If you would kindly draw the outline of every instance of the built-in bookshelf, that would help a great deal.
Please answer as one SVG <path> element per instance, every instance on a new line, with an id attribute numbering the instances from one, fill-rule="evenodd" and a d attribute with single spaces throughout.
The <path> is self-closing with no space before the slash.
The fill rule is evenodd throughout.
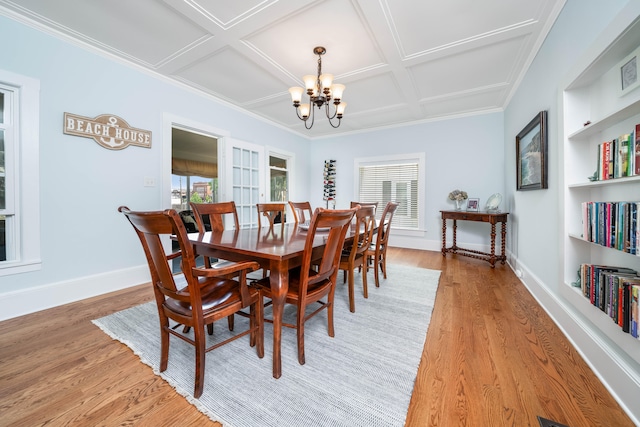
<path id="1" fill-rule="evenodd" d="M 630 167 L 623 173 L 619 171 L 622 166 L 615 166 L 617 171 L 606 178 L 606 167 L 603 156 L 605 143 L 613 147 L 627 135 L 636 138 L 636 125 L 640 124 L 640 87 L 623 94 L 619 88 L 621 75 L 620 65 L 640 46 L 640 20 L 636 20 L 627 28 L 621 28 L 619 35 L 611 44 L 594 47 L 593 59 L 578 64 L 571 80 L 567 82 L 561 98 L 562 111 L 563 147 L 560 167 L 563 185 L 562 198 L 562 240 L 564 296 L 574 307 L 588 319 L 607 346 L 621 358 L 629 357 L 640 365 L 640 340 L 625 331 L 613 320 L 611 316 L 593 303 L 578 285 L 581 266 L 589 264 L 625 267 L 640 272 L 640 251 L 632 250 L 610 243 L 615 236 L 603 240 L 599 234 L 596 239 L 585 222 L 589 218 L 586 206 L 620 206 L 640 202 L 640 176 Z M 629 161 L 635 162 L 635 158 L 628 157 Z"/>

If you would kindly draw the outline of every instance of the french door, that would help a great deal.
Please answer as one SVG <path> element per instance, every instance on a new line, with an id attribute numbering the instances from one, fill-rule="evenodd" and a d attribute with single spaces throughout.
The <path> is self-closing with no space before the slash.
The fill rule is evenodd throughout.
<path id="1" fill-rule="evenodd" d="M 224 138 L 225 152 L 224 160 L 225 188 L 225 194 L 223 200 L 234 200 L 238 211 L 238 217 L 241 228 L 257 227 L 257 213 L 256 204 L 264 201 L 264 164 L 264 147 L 232 138 Z"/>

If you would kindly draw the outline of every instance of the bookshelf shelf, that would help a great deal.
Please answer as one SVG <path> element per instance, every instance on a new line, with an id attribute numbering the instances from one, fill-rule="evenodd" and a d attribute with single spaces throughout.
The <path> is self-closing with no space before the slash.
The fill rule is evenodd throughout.
<path id="1" fill-rule="evenodd" d="M 629 357 L 640 367 L 640 340 L 623 331 L 610 317 L 583 295 L 582 289 L 571 285 L 576 282 L 581 264 L 627 267 L 640 272 L 640 257 L 614 247 L 609 247 L 583 237 L 583 204 L 587 202 L 606 202 L 611 204 L 640 201 L 640 175 L 595 181 L 586 180 L 599 166 L 599 145 L 635 131 L 635 125 L 640 123 L 640 88 L 621 96 L 618 90 L 619 76 L 618 64 L 640 45 L 640 20 L 635 20 L 626 30 L 622 29 L 609 45 L 602 45 L 599 52 L 593 51 L 591 57 L 580 64 L 583 68 L 575 70 L 574 79 L 564 86 L 560 119 L 563 129 L 561 169 L 564 186 L 561 205 L 563 219 L 561 232 L 563 258 L 561 283 L 565 284 L 562 292 L 567 301 L 593 325 L 593 330 L 612 351 L 624 358 Z M 587 126 L 582 125 L 588 120 L 592 121 Z M 605 232 L 609 233 L 610 228 L 604 228 Z M 602 233 L 602 227 L 597 232 Z"/>
<path id="2" fill-rule="evenodd" d="M 640 183 L 640 175 L 637 176 L 625 177 L 606 180 L 601 181 L 585 182 L 570 184 L 568 186 L 569 189 L 578 188 L 594 188 L 606 186 L 620 185 L 631 184 L 636 184 Z"/>
<path id="3" fill-rule="evenodd" d="M 640 102 L 636 102 L 623 108 L 614 111 L 603 118 L 592 123 L 570 134 L 567 138 L 570 140 L 586 139 L 591 136 L 599 133 L 616 124 L 636 115 L 640 114 Z"/>

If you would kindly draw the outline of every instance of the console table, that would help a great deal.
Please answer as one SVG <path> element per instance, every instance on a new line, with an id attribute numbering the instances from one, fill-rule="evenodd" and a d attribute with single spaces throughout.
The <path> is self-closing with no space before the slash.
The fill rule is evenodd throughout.
<path id="1" fill-rule="evenodd" d="M 477 212 L 455 211 L 441 211 L 442 217 L 442 255 L 445 256 L 447 252 L 457 254 L 487 261 L 494 269 L 496 261 L 500 261 L 504 265 L 506 260 L 505 252 L 506 226 L 508 213 Z M 491 224 L 491 252 L 489 253 L 458 247 L 456 243 L 457 220 L 484 222 Z M 496 223 L 502 223 L 501 232 L 501 254 L 496 257 L 495 252 Z M 447 219 L 453 220 L 453 243 L 451 247 L 446 248 L 446 239 Z"/>

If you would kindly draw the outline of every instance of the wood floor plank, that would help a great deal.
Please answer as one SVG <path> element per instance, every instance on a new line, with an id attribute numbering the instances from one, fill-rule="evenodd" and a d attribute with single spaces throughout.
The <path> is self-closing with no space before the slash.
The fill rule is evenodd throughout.
<path id="1" fill-rule="evenodd" d="M 406 426 L 538 426 L 537 415 L 574 427 L 591 426 L 629 426 L 633 424 L 557 327 L 508 267 L 499 264 L 492 270 L 486 262 L 449 254 L 445 259 L 439 252 L 389 248 L 389 263 L 440 270 L 442 274 L 406 421 Z M 6 321 L 0 323 L 0 425 L 32 426 L 141 425 L 220 426 L 198 411 L 122 344 L 111 339 L 94 325 L 91 320 L 154 299 L 150 286 L 144 285 Z"/>

